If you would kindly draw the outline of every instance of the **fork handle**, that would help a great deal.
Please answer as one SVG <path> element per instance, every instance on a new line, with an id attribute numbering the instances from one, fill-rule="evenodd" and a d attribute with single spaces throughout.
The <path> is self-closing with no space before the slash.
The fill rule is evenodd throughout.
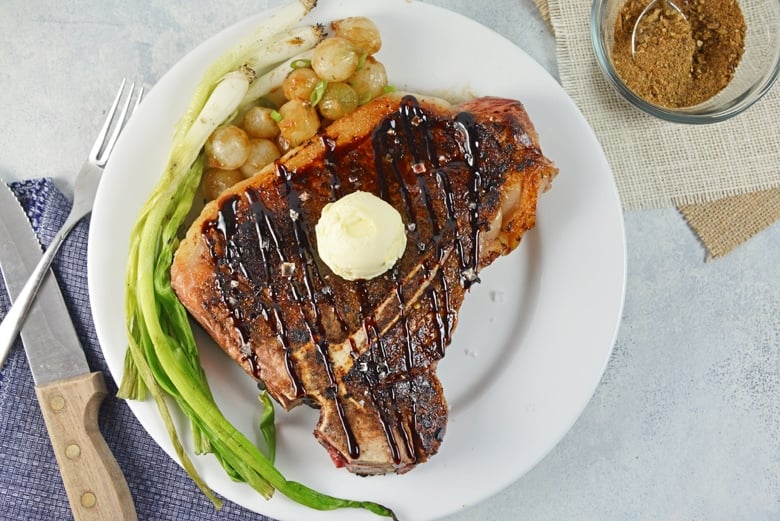
<path id="1" fill-rule="evenodd" d="M 107 392 L 102 372 L 88 374 L 54 382 L 36 387 L 36 392 L 75 521 L 138 521 L 130 490 L 120 468 L 99 430 L 97 422 L 99 407 Z"/>

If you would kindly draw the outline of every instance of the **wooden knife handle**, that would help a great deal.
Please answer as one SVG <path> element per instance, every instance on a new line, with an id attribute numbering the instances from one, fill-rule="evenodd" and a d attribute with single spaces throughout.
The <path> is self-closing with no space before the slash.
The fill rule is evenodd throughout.
<path id="1" fill-rule="evenodd" d="M 123 474 L 99 430 L 97 421 L 99 407 L 107 392 L 102 372 L 93 373 L 54 382 L 36 387 L 36 392 L 61 474 L 75 521 L 137 521 L 137 516 L 131 494 Z"/>

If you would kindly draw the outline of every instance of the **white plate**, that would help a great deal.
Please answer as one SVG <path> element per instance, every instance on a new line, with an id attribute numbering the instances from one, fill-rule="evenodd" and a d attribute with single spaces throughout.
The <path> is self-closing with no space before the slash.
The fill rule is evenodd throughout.
<path id="1" fill-rule="evenodd" d="M 460 324 L 439 371 L 452 412 L 446 437 L 439 454 L 407 475 L 359 478 L 335 467 L 311 434 L 318 413 L 302 407 L 290 413 L 277 412 L 279 443 L 278 466 L 287 477 L 335 495 L 379 501 L 395 509 L 401 520 L 416 521 L 435 519 L 477 503 L 518 479 L 543 458 L 572 426 L 596 388 L 610 355 L 621 315 L 625 275 L 625 251 L 622 213 L 610 168 L 593 133 L 569 97 L 546 71 L 506 39 L 466 18 L 426 4 L 401 0 L 374 2 L 330 0 L 316 9 L 311 20 L 326 22 L 346 15 L 367 14 L 379 24 L 384 42 L 380 55 L 395 86 L 415 92 L 509 96 L 523 101 L 539 133 L 543 150 L 561 169 L 551 191 L 541 197 L 537 228 L 528 234 L 517 251 L 483 271 L 483 282 L 470 292 L 460 313 Z M 260 20 L 262 14 L 219 33 L 183 59 L 153 88 L 124 133 L 103 178 L 93 212 L 89 248 L 89 284 L 96 329 L 114 379 L 120 381 L 126 342 L 124 334 L 124 279 L 129 233 L 139 211 L 166 163 L 171 132 L 207 64 Z M 259 414 L 255 384 L 208 339 L 201 338 L 203 360 L 210 383 L 227 417 L 252 440 Z M 217 493 L 254 511 L 282 520 L 351 520 L 376 518 L 362 511 L 313 512 L 278 495 L 266 502 L 246 485 L 232 482 L 211 456 L 195 457 L 197 468 Z M 153 403 L 129 403 L 149 434 L 174 458 L 172 448 Z"/>

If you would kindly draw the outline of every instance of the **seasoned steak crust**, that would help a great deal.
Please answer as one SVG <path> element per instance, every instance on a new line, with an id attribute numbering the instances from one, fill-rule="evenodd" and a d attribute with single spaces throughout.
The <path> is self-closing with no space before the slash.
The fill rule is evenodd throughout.
<path id="1" fill-rule="evenodd" d="M 498 98 L 481 98 L 453 107 L 442 101 L 398 94 L 378 98 L 332 125 L 255 176 L 233 187 L 205 207 L 177 249 L 171 273 L 172 285 L 183 305 L 227 353 L 286 409 L 304 402 L 321 410 L 314 434 L 337 464 L 359 474 L 404 473 L 436 453 L 445 434 L 448 408 L 435 368 L 450 343 L 464 295 L 486 265 L 517 247 L 524 233 L 534 226 L 538 195 L 547 189 L 557 170 L 541 152 L 535 130 L 520 102 Z M 314 227 L 325 204 L 357 190 L 372 192 L 397 208 L 407 229 L 407 250 L 391 270 L 371 280 L 346 281 L 333 273 L 319 258 Z"/>

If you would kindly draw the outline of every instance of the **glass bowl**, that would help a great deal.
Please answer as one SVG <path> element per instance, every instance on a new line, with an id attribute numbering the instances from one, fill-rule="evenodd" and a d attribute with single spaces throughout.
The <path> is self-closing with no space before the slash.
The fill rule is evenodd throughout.
<path id="1" fill-rule="evenodd" d="M 635 107 L 649 114 L 665 120 L 679 123 L 702 124 L 722 121 L 737 115 L 751 106 L 770 90 L 780 71 L 780 0 L 740 0 L 739 5 L 744 15 L 746 28 L 744 53 L 730 83 L 721 91 L 711 98 L 697 105 L 680 108 L 671 108 L 655 105 L 640 97 L 627 87 L 615 70 L 611 58 L 612 47 L 614 42 L 614 25 L 618 12 L 626 0 L 594 0 L 591 11 L 590 28 L 592 43 L 599 66 L 608 81 L 622 97 Z M 674 0 L 681 7 L 687 0 Z"/>

